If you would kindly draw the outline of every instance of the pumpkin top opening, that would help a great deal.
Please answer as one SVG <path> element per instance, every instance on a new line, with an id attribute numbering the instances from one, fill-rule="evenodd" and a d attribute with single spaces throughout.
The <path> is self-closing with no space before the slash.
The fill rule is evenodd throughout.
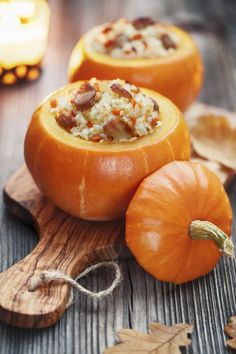
<path id="1" fill-rule="evenodd" d="M 148 96 L 137 87 L 128 82 L 118 79 L 110 81 L 99 81 L 94 78 L 89 81 L 79 83 L 75 89 L 71 90 L 66 98 L 62 96 L 56 100 L 55 98 L 50 101 L 51 106 L 50 111 L 54 116 L 58 125 L 74 136 L 89 141 L 96 142 L 130 142 L 136 140 L 141 137 L 150 134 L 161 125 L 159 106 L 156 100 Z"/>
<path id="2" fill-rule="evenodd" d="M 179 125 L 183 118 L 178 108 L 169 100 L 167 98 L 152 90 L 144 88 L 139 88 L 143 93 L 157 102 L 159 106 L 159 119 L 161 124 L 154 128 L 152 133 L 138 138 L 138 139 L 131 141 L 116 142 L 104 141 L 95 144 L 93 141 L 82 139 L 78 136 L 74 136 L 60 126 L 55 119 L 55 113 L 52 108 L 53 103 L 59 104 L 58 103 L 63 96 L 64 101 L 70 101 L 72 92 L 79 89 L 77 88 L 85 81 L 79 81 L 69 84 L 68 84 L 52 93 L 42 101 L 35 111 L 32 119 L 38 122 L 42 130 L 54 140 L 63 145 L 78 150 L 90 150 L 95 152 L 100 151 L 106 153 L 111 153 L 123 151 L 135 151 L 139 150 L 141 154 L 145 147 L 151 146 L 159 141 L 165 140 L 168 136 L 172 134 Z"/>
<path id="3" fill-rule="evenodd" d="M 132 21 L 122 18 L 116 21 L 102 25 L 98 29 L 91 38 L 91 45 L 96 52 L 110 56 L 115 58 L 128 59 L 146 58 L 165 57 L 174 52 L 178 47 L 179 39 L 178 35 L 169 29 L 164 25 L 155 21 L 149 17 L 141 17 L 135 19 Z"/>

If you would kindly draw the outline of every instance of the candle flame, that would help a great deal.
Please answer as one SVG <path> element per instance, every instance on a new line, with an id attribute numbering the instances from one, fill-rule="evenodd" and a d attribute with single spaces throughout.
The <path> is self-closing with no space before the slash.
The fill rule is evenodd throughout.
<path id="1" fill-rule="evenodd" d="M 41 61 L 46 49 L 49 24 L 49 8 L 48 3 L 44 0 L 14 0 L 4 1 L 0 0 L 0 66 L 7 70 L 20 66 L 19 72 L 19 76 L 23 76 L 24 72 L 23 67 L 26 65 L 36 65 Z M 33 77 L 37 76 L 33 71 L 32 76 Z"/>

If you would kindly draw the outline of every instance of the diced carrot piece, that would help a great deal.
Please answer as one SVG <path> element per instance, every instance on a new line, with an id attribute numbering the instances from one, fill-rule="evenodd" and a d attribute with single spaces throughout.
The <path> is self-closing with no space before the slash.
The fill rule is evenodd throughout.
<path id="1" fill-rule="evenodd" d="M 50 103 L 51 107 L 52 108 L 56 108 L 57 106 L 57 100 L 55 99 L 51 99 Z"/>
<path id="2" fill-rule="evenodd" d="M 135 34 L 132 38 L 134 40 L 138 40 L 142 38 L 142 34 L 140 33 Z"/>
<path id="3" fill-rule="evenodd" d="M 89 120 L 88 120 L 86 125 L 87 125 L 88 128 L 92 128 L 93 127 L 93 123 Z"/>
<path id="4" fill-rule="evenodd" d="M 132 116 L 131 119 L 133 126 L 136 124 L 136 117 Z"/>
<path id="5" fill-rule="evenodd" d="M 115 41 L 111 39 L 112 40 L 107 40 L 104 45 L 105 48 L 108 48 L 113 46 L 115 42 Z"/>
<path id="6" fill-rule="evenodd" d="M 119 109 L 113 109 L 112 112 L 113 115 L 120 115 L 121 110 Z"/>

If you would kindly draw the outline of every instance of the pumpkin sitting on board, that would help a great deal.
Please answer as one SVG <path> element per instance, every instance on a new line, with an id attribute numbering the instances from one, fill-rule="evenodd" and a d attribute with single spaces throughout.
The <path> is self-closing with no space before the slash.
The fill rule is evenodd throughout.
<path id="1" fill-rule="evenodd" d="M 128 208 L 126 215 L 126 243 L 141 266 L 159 280 L 180 284 L 197 278 L 210 272 L 216 265 L 223 253 L 229 255 L 233 254 L 233 244 L 229 237 L 232 223 L 232 212 L 229 200 L 223 186 L 217 176 L 202 164 L 182 161 L 173 161 L 144 179 L 135 194 Z"/>
<path id="2" fill-rule="evenodd" d="M 52 102 L 69 96 L 72 91 L 78 89 L 83 82 L 69 84 L 53 93 L 43 101 L 34 113 L 26 134 L 25 143 L 25 158 L 27 166 L 34 180 L 41 191 L 45 195 L 56 205 L 69 214 L 88 220 L 110 220 L 120 218 L 124 216 L 131 198 L 142 180 L 151 173 L 172 160 L 188 160 L 190 155 L 189 131 L 182 114 L 176 106 L 166 98 L 151 90 L 141 89 L 139 90 L 158 102 L 160 109 L 160 127 L 154 129 L 153 133 L 139 138 L 131 142 L 96 142 L 84 140 L 71 134 L 57 124 L 51 106 Z"/>

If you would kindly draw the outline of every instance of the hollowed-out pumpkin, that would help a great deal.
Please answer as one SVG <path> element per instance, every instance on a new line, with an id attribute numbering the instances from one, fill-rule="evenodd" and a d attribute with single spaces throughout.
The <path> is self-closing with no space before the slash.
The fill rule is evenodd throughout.
<path id="1" fill-rule="evenodd" d="M 208 273 L 213 269 L 223 253 L 229 254 L 233 253 L 233 244 L 229 237 L 231 228 L 232 214 L 229 200 L 223 186 L 217 176 L 202 164 L 184 161 L 174 161 L 164 166 L 146 178 L 138 188 L 129 206 L 126 215 L 126 241 L 128 246 L 141 266 L 159 280 L 180 284 L 195 279 Z"/>
<path id="2" fill-rule="evenodd" d="M 70 82 L 87 79 L 94 76 L 99 79 L 107 80 L 119 77 L 119 78 L 127 80 L 138 86 L 149 88 L 156 91 L 172 100 L 181 110 L 185 110 L 194 100 L 198 95 L 202 85 L 203 73 L 203 66 L 200 54 L 195 44 L 190 35 L 179 28 L 174 26 L 165 24 L 166 31 L 174 33 L 178 36 L 179 40 L 178 47 L 174 52 L 165 57 L 150 58 L 142 59 L 122 59 L 113 57 L 95 52 L 91 45 L 91 39 L 98 30 L 97 26 L 85 34 L 76 45 L 70 57 L 68 72 Z"/>
<path id="3" fill-rule="evenodd" d="M 53 115 L 50 111 L 50 103 L 54 99 L 65 96 L 73 89 L 77 88 L 80 83 L 72 83 L 53 93 L 43 101 L 34 113 L 25 138 L 25 157 L 26 163 L 39 189 L 60 208 L 73 215 L 90 220 L 109 220 L 123 217 L 133 195 L 143 178 L 167 163 L 174 160 L 188 160 L 190 155 L 189 132 L 183 117 L 178 108 L 166 98 L 151 90 L 142 89 L 147 95 L 155 99 L 159 105 L 161 126 L 151 134 L 139 138 L 135 141 L 118 143 L 108 142 L 97 143 L 81 139 L 72 135 L 58 125 Z"/>

